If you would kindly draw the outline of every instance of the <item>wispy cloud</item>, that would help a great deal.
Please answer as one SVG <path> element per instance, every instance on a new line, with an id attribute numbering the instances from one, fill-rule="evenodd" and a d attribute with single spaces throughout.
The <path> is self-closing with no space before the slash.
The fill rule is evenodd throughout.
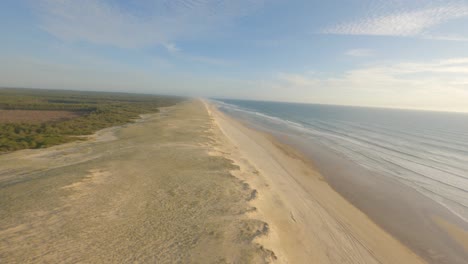
<path id="1" fill-rule="evenodd" d="M 464 42 L 468 42 L 468 37 L 466 37 L 456 34 L 435 35 L 433 34 L 422 34 L 421 37 L 425 39 L 441 40 L 452 41 Z"/>
<path id="2" fill-rule="evenodd" d="M 290 84 L 294 86 L 298 86 L 302 87 L 313 86 L 319 85 L 321 82 L 321 80 L 316 78 L 311 78 L 310 75 L 297 74 L 285 73 L 279 73 L 277 77 L 280 80 L 287 84 Z"/>
<path id="3" fill-rule="evenodd" d="M 115 2 L 106 0 L 41 0 L 35 10 L 39 11 L 40 27 L 54 36 L 65 41 L 77 42 L 81 41 L 95 44 L 116 46 L 123 48 L 132 48 L 156 45 L 162 45 L 172 52 L 178 48 L 173 43 L 180 38 L 186 38 L 196 34 L 205 33 L 231 22 L 239 17 L 245 16 L 255 11 L 263 5 L 264 0 L 242 0 L 238 1 L 218 0 L 178 0 L 142 1 L 134 4 L 144 5 L 138 8 L 138 12 L 128 8 L 124 8 Z"/>
<path id="4" fill-rule="evenodd" d="M 417 9 L 400 9 L 386 13 L 376 10 L 377 15 L 368 15 L 350 22 L 342 23 L 324 29 L 322 33 L 331 34 L 356 35 L 400 36 L 422 36 L 428 32 L 433 27 L 451 20 L 468 17 L 468 4 L 459 2 L 453 3 L 448 2 L 435 7 L 432 5 Z M 372 9 L 368 13 L 373 14 Z"/>
<path id="5" fill-rule="evenodd" d="M 468 58 L 456 58 L 429 62 L 406 62 L 391 64 L 385 64 L 351 70 L 343 73 L 339 76 L 333 77 L 321 77 L 316 75 L 283 73 L 278 74 L 276 81 L 271 85 L 277 94 L 281 94 L 284 100 L 327 103 L 394 107 L 427 109 L 468 112 L 468 85 Z"/>
<path id="6" fill-rule="evenodd" d="M 349 56 L 356 57 L 370 57 L 375 55 L 375 54 L 374 50 L 368 49 L 352 49 L 345 52 L 345 54 Z"/>
<path id="7" fill-rule="evenodd" d="M 179 48 L 174 44 L 170 43 L 163 43 L 162 45 L 175 57 L 180 58 L 191 61 L 204 63 L 216 65 L 226 65 L 231 64 L 225 60 L 222 59 L 205 56 L 200 55 L 188 54 Z"/>

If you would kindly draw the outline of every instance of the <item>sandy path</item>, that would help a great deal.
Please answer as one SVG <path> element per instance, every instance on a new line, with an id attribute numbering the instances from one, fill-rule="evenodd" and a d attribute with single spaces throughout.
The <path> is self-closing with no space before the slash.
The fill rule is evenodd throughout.
<path id="1" fill-rule="evenodd" d="M 232 159 L 246 171 L 250 170 L 259 173 L 246 173 L 242 175 L 258 192 L 258 198 L 254 202 L 259 216 L 264 218 L 269 223 L 271 231 L 268 239 L 258 239 L 265 245 L 277 253 L 280 261 L 292 263 L 423 263 L 422 259 L 384 231 L 374 223 L 365 215 L 334 191 L 323 179 L 320 175 L 307 164 L 292 150 L 273 142 L 265 135 L 247 128 L 221 113 L 211 106 L 207 105 L 211 115 L 227 139 L 221 150 L 228 158 Z"/>

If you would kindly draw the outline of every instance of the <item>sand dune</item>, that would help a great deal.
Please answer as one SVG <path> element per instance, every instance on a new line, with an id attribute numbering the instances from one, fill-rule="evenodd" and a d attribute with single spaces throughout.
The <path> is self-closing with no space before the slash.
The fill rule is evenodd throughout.
<path id="1" fill-rule="evenodd" d="M 248 217 L 247 212 L 255 209 L 249 204 L 253 190 L 244 182 L 232 176 L 230 171 L 238 169 L 229 159 L 209 154 L 219 143 L 212 129 L 212 122 L 201 102 L 188 102 L 163 110 L 160 114 L 150 115 L 134 124 L 102 131 L 90 141 L 72 143 L 41 150 L 25 150 L 0 156 L 0 263 L 122 263 L 136 262 L 145 263 L 267 263 L 275 258 L 272 252 L 251 240 L 268 232 L 268 225 L 263 221 Z"/>

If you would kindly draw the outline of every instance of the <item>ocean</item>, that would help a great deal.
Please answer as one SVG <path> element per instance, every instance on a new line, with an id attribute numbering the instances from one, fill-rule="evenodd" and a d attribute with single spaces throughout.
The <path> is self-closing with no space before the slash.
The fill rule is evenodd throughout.
<path id="1" fill-rule="evenodd" d="M 410 187 L 445 207 L 468 223 L 468 114 L 456 113 L 376 108 L 289 103 L 217 99 L 213 101 L 220 110 L 232 116 L 262 127 L 268 130 L 299 136 L 304 140 L 316 143 L 375 173 L 390 177 Z"/>

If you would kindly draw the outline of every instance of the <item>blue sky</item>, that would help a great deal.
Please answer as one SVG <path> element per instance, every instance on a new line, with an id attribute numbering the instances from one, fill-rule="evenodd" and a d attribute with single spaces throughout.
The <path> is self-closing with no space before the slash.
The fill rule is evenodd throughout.
<path id="1" fill-rule="evenodd" d="M 334 1 L 270 0 L 153 0 L 129 1 L 95 0 L 5 0 L 0 2 L 0 60 L 0 86 L 135 92 L 318 103 L 423 109 L 468 112 L 468 1 L 390 0 L 384 1 L 350 0 Z"/>

